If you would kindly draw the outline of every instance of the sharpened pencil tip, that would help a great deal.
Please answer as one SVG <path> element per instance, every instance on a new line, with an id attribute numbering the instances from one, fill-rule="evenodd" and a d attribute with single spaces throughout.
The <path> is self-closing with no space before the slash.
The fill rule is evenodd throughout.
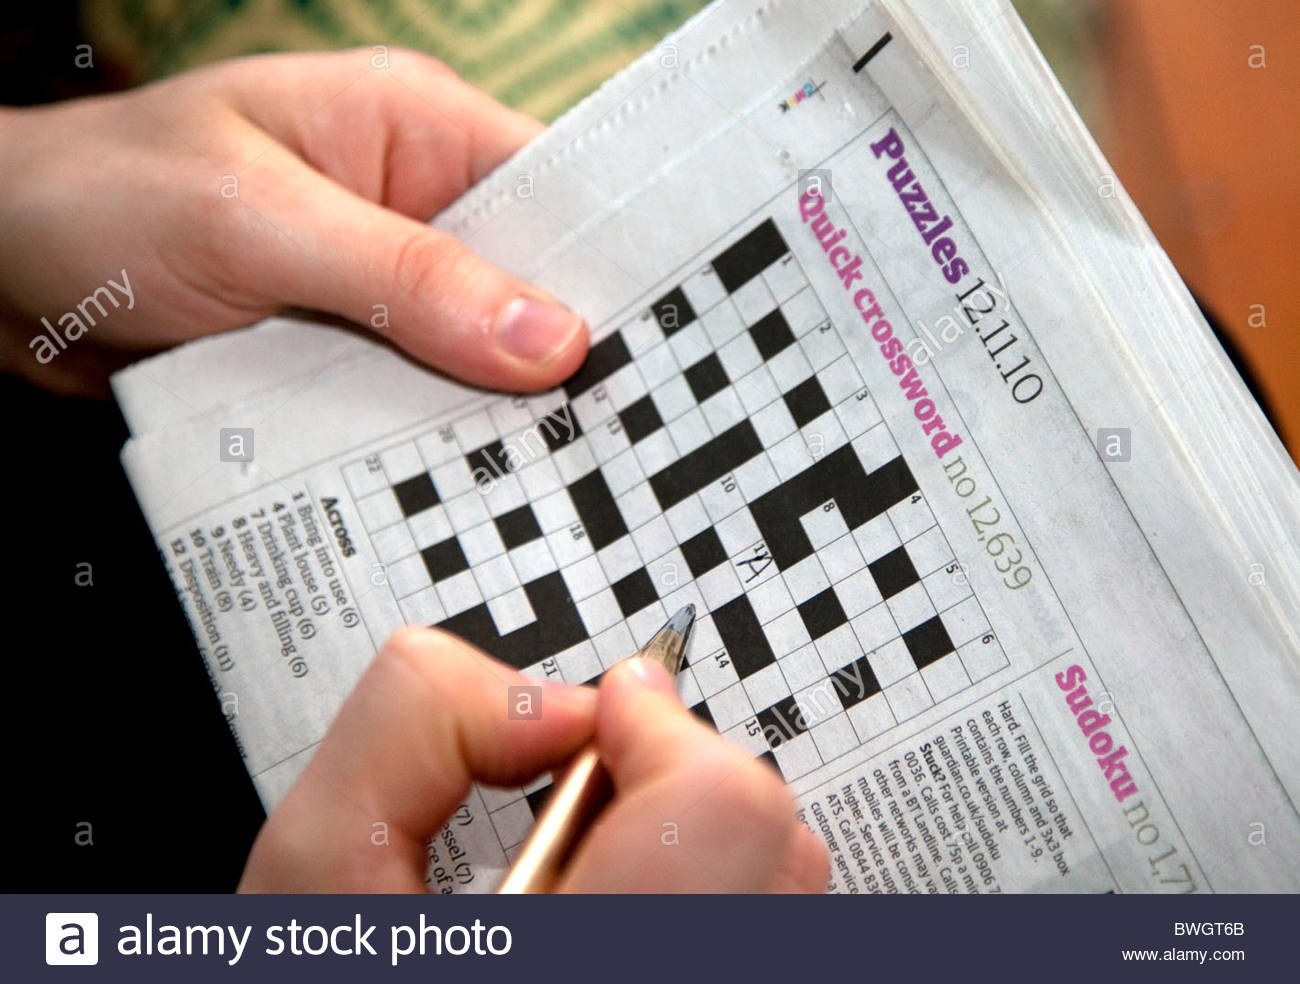
<path id="1" fill-rule="evenodd" d="M 684 638 L 686 638 L 695 620 L 696 610 L 694 604 L 687 604 L 677 611 L 668 621 L 667 626 L 675 631 Z"/>

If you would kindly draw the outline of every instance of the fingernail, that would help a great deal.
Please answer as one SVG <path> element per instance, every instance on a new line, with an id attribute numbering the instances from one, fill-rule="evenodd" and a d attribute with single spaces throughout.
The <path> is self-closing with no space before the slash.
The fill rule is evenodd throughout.
<path id="1" fill-rule="evenodd" d="M 522 295 L 514 298 L 505 304 L 498 314 L 496 322 L 496 335 L 499 345 L 513 356 L 531 362 L 546 362 L 566 348 L 581 327 L 582 319 L 574 312 L 557 303 Z"/>
<path id="2" fill-rule="evenodd" d="M 622 662 L 622 671 L 635 680 L 642 686 L 651 689 L 670 694 L 676 694 L 675 682 L 663 666 L 654 661 L 638 657 L 632 657 Z"/>

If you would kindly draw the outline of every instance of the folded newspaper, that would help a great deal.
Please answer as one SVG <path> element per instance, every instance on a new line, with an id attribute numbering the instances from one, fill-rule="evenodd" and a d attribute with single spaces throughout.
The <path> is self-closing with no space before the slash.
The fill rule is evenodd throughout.
<path id="1" fill-rule="evenodd" d="M 678 689 L 697 714 L 785 776 L 804 820 L 829 846 L 833 892 L 1183 892 L 1300 889 L 1297 741 L 1300 492 L 1296 471 L 1006 0 L 830 0 L 819 4 L 726 0 L 711 6 L 589 98 L 435 221 L 486 258 L 552 292 L 588 317 L 594 342 L 584 367 L 559 390 L 514 398 L 456 385 L 352 330 L 285 318 L 192 344 L 124 370 L 113 383 L 132 432 L 122 458 L 176 586 L 247 766 L 269 810 L 290 786 L 378 646 L 401 624 L 440 625 L 536 677 L 590 683 L 688 601 L 702 612 Z M 428 849 L 433 891 L 490 891 L 525 836 L 549 780 L 520 789 L 477 788 Z"/>

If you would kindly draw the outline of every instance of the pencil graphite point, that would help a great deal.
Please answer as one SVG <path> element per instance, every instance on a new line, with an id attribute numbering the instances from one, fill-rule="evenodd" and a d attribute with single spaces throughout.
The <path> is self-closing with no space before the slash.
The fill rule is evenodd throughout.
<path id="1" fill-rule="evenodd" d="M 659 662 L 671 674 L 675 676 L 681 667 L 686 647 L 695 618 L 695 607 L 690 603 L 677 611 L 647 643 L 637 655 Z"/>

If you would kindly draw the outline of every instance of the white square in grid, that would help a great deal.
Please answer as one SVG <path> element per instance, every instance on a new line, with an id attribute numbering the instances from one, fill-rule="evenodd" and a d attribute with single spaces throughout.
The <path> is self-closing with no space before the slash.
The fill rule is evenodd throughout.
<path id="1" fill-rule="evenodd" d="M 790 782 L 818 768 L 823 764 L 810 735 L 805 733 L 785 741 L 772 750 L 782 776 Z"/>
<path id="2" fill-rule="evenodd" d="M 680 286 L 696 313 L 707 311 L 727 296 L 727 292 L 711 264 L 705 265 L 681 281 Z"/>
<path id="3" fill-rule="evenodd" d="M 628 529 L 635 529 L 660 514 L 660 508 L 651 488 L 647 482 L 641 482 L 629 491 L 616 496 L 616 503 Z"/>
<path id="4" fill-rule="evenodd" d="M 612 378 L 616 381 L 616 385 L 610 388 L 610 402 L 613 410 L 621 411 L 648 393 L 635 361 L 616 371 Z"/>
<path id="5" fill-rule="evenodd" d="M 624 535 L 596 553 L 608 583 L 612 584 L 642 566 L 642 560 L 631 537 Z"/>
<path id="6" fill-rule="evenodd" d="M 542 497 L 533 502 L 532 508 L 540 527 L 545 534 L 563 529 L 564 530 L 579 522 L 578 515 L 567 490 L 561 490 Z"/>
<path id="7" fill-rule="evenodd" d="M 637 358 L 637 366 L 648 389 L 652 392 L 667 380 L 679 374 L 680 369 L 667 343 L 651 348 Z"/>
<path id="8" fill-rule="evenodd" d="M 343 468 L 344 479 L 355 500 L 377 491 L 388 487 L 390 483 L 382 467 L 372 470 L 365 461 L 357 461 L 349 464 Z"/>
<path id="9" fill-rule="evenodd" d="M 783 400 L 777 400 L 751 415 L 751 423 L 763 447 L 771 447 L 797 430 L 794 420 Z"/>
<path id="10" fill-rule="evenodd" d="M 419 554 L 412 554 L 384 566 L 383 572 L 395 597 L 402 598 L 427 588 L 431 585 L 431 578 L 422 558 Z"/>
<path id="11" fill-rule="evenodd" d="M 505 549 L 494 523 L 487 522 L 471 528 L 459 535 L 460 543 L 467 560 L 471 566 L 482 564 L 490 558 L 502 555 Z"/>
<path id="12" fill-rule="evenodd" d="M 921 674 L 934 701 L 938 703 L 970 686 L 970 681 L 958 656 L 953 652 L 922 669 Z"/>
<path id="13" fill-rule="evenodd" d="M 986 636 L 976 638 L 958 649 L 959 656 L 968 675 L 972 682 L 977 682 L 1004 668 L 1009 664 L 1000 644 L 995 638 L 986 643 L 983 640 Z"/>
<path id="14" fill-rule="evenodd" d="M 800 291 L 781 304 L 783 314 L 794 335 L 798 337 L 826 320 L 825 312 L 812 289 Z"/>
<path id="15" fill-rule="evenodd" d="M 638 550 L 643 558 L 654 558 L 660 556 L 669 548 L 673 546 L 670 530 L 666 521 L 661 515 L 655 517 L 632 532 L 632 537 Z"/>
<path id="16" fill-rule="evenodd" d="M 776 301 L 782 302 L 791 297 L 806 285 L 807 281 L 800 265 L 794 258 L 792 254 L 788 254 L 785 258 L 768 266 L 761 274 Z"/>
<path id="17" fill-rule="evenodd" d="M 494 480 L 481 494 L 491 516 L 500 516 L 525 504 L 527 499 L 517 474 L 508 474 Z"/>
<path id="18" fill-rule="evenodd" d="M 834 584 L 834 590 L 846 615 L 852 619 L 878 605 L 882 600 L 880 592 L 868 569 L 862 567 Z M 857 550 L 851 538 L 843 538 L 850 544 Z M 890 635 L 895 634 L 891 618 L 890 623 Z M 887 617 L 887 613 L 881 605 L 883 615 Z"/>
<path id="19" fill-rule="evenodd" d="M 590 538 L 584 535 L 576 538 L 568 527 L 545 535 L 545 543 L 559 568 L 564 568 L 592 555 L 593 551 Z"/>
<path id="20" fill-rule="evenodd" d="M 804 426 L 802 432 L 812 454 L 819 459 L 848 443 L 848 438 L 833 411 L 828 411 Z"/>
<path id="21" fill-rule="evenodd" d="M 745 324 L 753 325 L 776 306 L 776 301 L 762 277 L 754 277 L 731 292 L 731 299 Z"/>
<path id="22" fill-rule="evenodd" d="M 476 450 L 497 440 L 499 436 L 489 415 L 485 413 L 472 413 L 455 421 L 451 426 L 459 445 L 467 455 L 472 455 Z"/>
<path id="23" fill-rule="evenodd" d="M 865 560 L 869 564 L 900 546 L 900 541 L 886 513 L 881 513 L 855 529 L 852 534 Z"/>
<path id="24" fill-rule="evenodd" d="M 681 590 L 692 578 L 680 549 L 670 543 L 660 544 L 659 549 L 664 551 L 659 557 L 648 560 L 645 566 L 647 573 L 656 592 L 661 598 L 666 598 Z M 695 597 L 681 602 L 677 607 L 688 602 L 695 603 Z M 698 595 L 697 591 L 691 589 L 692 595 Z"/>
<path id="25" fill-rule="evenodd" d="M 727 654 L 723 655 L 721 649 L 715 649 L 704 655 L 699 655 L 693 641 L 689 655 L 691 671 L 702 693 L 708 698 L 738 685 L 738 676 Z M 746 701 L 745 711 L 748 716 L 749 709 Z M 719 723 L 719 731 L 724 726 Z"/>
<path id="26" fill-rule="evenodd" d="M 884 694 L 878 694 L 848 709 L 847 715 L 861 742 L 866 742 L 890 729 L 896 723 Z"/>
<path id="27" fill-rule="evenodd" d="M 635 356 L 641 353 L 662 341 L 664 337 L 662 330 L 652 312 L 647 309 L 630 321 L 624 324 L 619 330 L 630 353 Z"/>
<path id="28" fill-rule="evenodd" d="M 681 543 L 701 532 L 711 524 L 701 502 L 696 495 L 691 495 L 669 508 L 664 514 L 677 542 Z M 653 495 L 647 484 L 646 488 L 653 500 Z"/>
<path id="29" fill-rule="evenodd" d="M 822 760 L 828 762 L 856 748 L 858 744 L 858 738 L 846 714 L 839 714 L 829 720 L 813 728 L 810 732 Z"/>
<path id="30" fill-rule="evenodd" d="M 916 666 L 902 639 L 895 638 L 867 654 L 868 661 L 881 687 L 888 688 L 910 675 L 916 675 Z"/>
<path id="31" fill-rule="evenodd" d="M 802 713 L 805 724 L 810 729 L 826 721 L 843 710 L 835 685 L 827 677 L 805 688 L 799 693 L 795 694 L 796 701 Z"/>
<path id="32" fill-rule="evenodd" d="M 829 580 L 835 584 L 854 574 L 861 572 L 865 573 L 865 562 L 854 538 L 849 535 L 844 535 L 819 548 L 818 555 Z"/>
<path id="33" fill-rule="evenodd" d="M 455 440 L 451 428 L 447 427 L 428 432 L 416 439 L 415 443 L 421 457 L 430 470 L 460 457 L 461 451 Z"/>
<path id="34" fill-rule="evenodd" d="M 929 529 L 938 530 L 930 510 L 923 497 L 913 503 L 911 495 L 891 507 L 887 511 L 901 539 L 905 541 L 913 540 Z M 918 566 L 918 572 L 927 573 Z"/>
<path id="35" fill-rule="evenodd" d="M 905 633 L 937 614 L 922 584 L 918 582 L 889 598 L 886 602 L 900 631 Z"/>
<path id="36" fill-rule="evenodd" d="M 618 456 L 630 451 L 630 441 L 620 422 L 612 416 L 607 420 L 599 423 L 585 433 L 585 440 L 588 444 L 595 460 L 602 464 L 609 462 Z"/>
<path id="37" fill-rule="evenodd" d="M 667 343 L 679 365 L 684 368 L 697 362 L 712 351 L 713 347 L 702 323 L 697 320 L 671 335 L 668 339 Z"/>
<path id="38" fill-rule="evenodd" d="M 530 502 L 563 488 L 564 484 L 553 461 L 548 457 L 523 467 L 517 474 L 522 490 Z"/>
<path id="39" fill-rule="evenodd" d="M 404 624 L 428 626 L 434 625 L 447 617 L 434 587 L 430 585 L 403 598 L 399 599 L 398 603 Z"/>
<path id="40" fill-rule="evenodd" d="M 783 393 L 789 392 L 812 375 L 812 368 L 799 345 L 791 345 L 768 360 L 766 364 L 778 389 Z"/>
<path id="41" fill-rule="evenodd" d="M 888 462 L 899 456 L 898 448 L 887 428 L 883 426 L 875 426 L 853 440 L 852 444 L 865 471 L 869 474 L 875 471 Z"/>
<path id="42" fill-rule="evenodd" d="M 717 523 L 716 532 L 728 556 L 737 561 L 742 554 L 747 554 L 753 546 L 762 541 L 757 525 L 747 509 L 737 511 Z"/>
<path id="43" fill-rule="evenodd" d="M 517 630 L 536 621 L 536 616 L 523 588 L 516 588 L 508 592 L 488 600 L 487 605 L 499 634 L 503 635 Z"/>
<path id="44" fill-rule="evenodd" d="M 794 605 L 789 592 L 781 578 L 773 578 L 748 588 L 748 594 L 751 606 L 760 624 L 765 623 L 790 610 Z"/>
<path id="45" fill-rule="evenodd" d="M 483 805 L 488 812 L 492 813 L 522 798 L 522 790 L 518 787 L 495 787 L 484 785 L 480 785 L 476 787 L 483 801 Z"/>
<path id="46" fill-rule="evenodd" d="M 578 430 L 585 434 L 598 427 L 614 413 L 609 394 L 609 384 L 612 376 L 575 397 L 568 406 Z M 563 419 L 558 422 L 557 428 L 560 437 L 568 436 L 570 427 Z"/>
<path id="47" fill-rule="evenodd" d="M 778 661 L 791 692 L 801 690 L 819 680 L 826 679 L 827 673 L 814 645 L 805 644 Z M 797 613 L 793 613 L 797 619 Z"/>
<path id="48" fill-rule="evenodd" d="M 483 599 L 471 571 L 465 570 L 436 583 L 440 600 L 449 617 L 464 611 L 482 603 Z"/>
<path id="49" fill-rule="evenodd" d="M 594 637 L 624 619 L 612 589 L 603 587 L 603 589 L 576 603 L 579 612 L 589 637 Z"/>
<path id="50" fill-rule="evenodd" d="M 406 479 L 425 472 L 427 467 L 413 443 L 405 443 L 381 452 L 380 457 L 386 474 L 393 485 Z"/>
<path id="51" fill-rule="evenodd" d="M 627 625 L 638 648 L 655 635 L 668 619 L 669 615 L 661 602 L 656 601 L 650 605 L 634 613 L 627 618 Z M 627 655 L 631 655 L 635 650 L 629 650 Z"/>
<path id="52" fill-rule="evenodd" d="M 709 441 L 713 435 L 710 431 L 702 412 L 698 407 L 694 407 L 666 425 L 680 456 L 684 456 Z"/>
<path id="53" fill-rule="evenodd" d="M 572 484 L 595 469 L 598 465 L 587 440 L 580 439 L 559 449 L 551 456 L 565 484 Z"/>
<path id="54" fill-rule="evenodd" d="M 745 331 L 746 327 L 734 305 L 729 303 L 720 303 L 705 313 L 701 319 L 706 334 L 714 348 L 720 349 L 738 335 Z"/>
<path id="55" fill-rule="evenodd" d="M 851 625 L 861 647 L 863 653 L 871 653 L 898 637 L 899 631 L 886 605 L 877 604 L 859 616 L 852 618 Z"/>
<path id="56" fill-rule="evenodd" d="M 522 583 L 529 583 L 555 570 L 556 566 L 544 539 L 538 539 L 511 550 L 508 555 Z"/>
<path id="57" fill-rule="evenodd" d="M 371 533 L 371 541 L 375 551 L 376 559 L 383 564 L 389 564 L 415 551 L 415 545 L 410 532 L 405 523 L 397 523 Z"/>
<path id="58" fill-rule="evenodd" d="M 744 500 L 733 472 L 701 488 L 697 494 L 707 514 L 714 523 L 719 522 L 744 506 Z"/>
<path id="59" fill-rule="evenodd" d="M 494 432 L 498 434 L 509 434 L 531 426 L 533 422 L 533 414 L 529 398 L 521 395 L 495 401 L 487 407 Z"/>
<path id="60" fill-rule="evenodd" d="M 833 323 L 828 330 L 819 329 L 804 334 L 799 341 L 805 355 L 815 371 L 820 371 L 845 353 L 844 345 Z"/>
<path id="61" fill-rule="evenodd" d="M 863 390 L 862 380 L 849 356 L 845 355 L 835 360 L 818 373 L 819 381 L 828 400 L 833 406 L 853 397 Z"/>
<path id="62" fill-rule="evenodd" d="M 603 666 L 607 669 L 637 651 L 637 646 L 625 622 L 621 621 L 592 638 L 595 648 Z"/>
<path id="63" fill-rule="evenodd" d="M 477 491 L 460 495 L 446 502 L 445 506 L 448 518 L 454 529 L 459 531 L 466 530 L 486 522 L 490 519 L 485 500 Z"/>
<path id="64" fill-rule="evenodd" d="M 580 643 L 555 655 L 556 663 L 565 682 L 571 685 L 582 684 L 600 674 L 603 670 L 593 644 L 587 639 Z"/>
<path id="65" fill-rule="evenodd" d="M 969 568 L 961 565 L 956 560 L 952 560 L 922 579 L 929 595 L 937 610 L 943 612 L 971 594 L 969 579 Z"/>
<path id="66" fill-rule="evenodd" d="M 708 610 L 698 586 L 692 581 L 677 585 L 656 582 L 653 572 L 651 576 L 653 586 L 660 595 L 665 612 L 665 619 L 669 613 L 675 613 L 687 604 L 693 605 L 697 614 Z M 657 632 L 660 626 L 655 626 L 653 631 Z"/>
<path id="67" fill-rule="evenodd" d="M 734 388 L 728 387 L 708 399 L 700 408 L 713 434 L 723 433 L 744 419 L 747 414 Z"/>
<path id="68" fill-rule="evenodd" d="M 441 499 L 446 502 L 475 489 L 475 479 L 464 457 L 458 457 L 431 469 L 431 476 Z"/>
<path id="69" fill-rule="evenodd" d="M 763 363 L 763 359 L 749 332 L 746 331 L 719 348 L 718 357 L 730 380 L 738 381 Z"/>
<path id="70" fill-rule="evenodd" d="M 698 683 L 690 670 L 685 667 L 675 678 L 677 692 L 682 704 L 688 708 L 692 708 L 698 703 L 704 700 L 703 695 Z"/>
<path id="71" fill-rule="evenodd" d="M 845 536 L 849 531 L 838 505 L 831 499 L 800 517 L 800 521 L 814 549 L 820 551 L 828 544 Z"/>
<path id="72" fill-rule="evenodd" d="M 807 645 L 811 640 L 806 627 L 797 610 L 792 609 L 770 621 L 762 628 L 774 652 L 779 657 L 792 653 Z"/>
<path id="73" fill-rule="evenodd" d="M 745 589 L 749 590 L 771 579 L 780 577 L 780 573 L 766 545 L 760 542 L 750 548 L 731 557 L 732 564 Z"/>
<path id="74" fill-rule="evenodd" d="M 709 610 L 715 609 L 732 600 L 740 594 L 743 589 L 731 563 L 723 563 L 699 576 L 695 582 Z"/>
<path id="75" fill-rule="evenodd" d="M 652 391 L 652 399 L 663 421 L 670 422 L 696 406 L 696 402 L 694 396 L 684 378 L 679 374 L 659 384 Z"/>
<path id="76" fill-rule="evenodd" d="M 830 583 L 816 555 L 813 554 L 796 563 L 782 573 L 791 597 L 796 604 L 801 604 L 829 587 Z"/>
<path id="77" fill-rule="evenodd" d="M 395 495 L 390 488 L 386 488 L 357 500 L 356 507 L 366 529 L 371 532 L 385 528 L 402 520 L 403 514 Z"/>
<path id="78" fill-rule="evenodd" d="M 629 448 L 613 458 L 602 470 L 611 494 L 616 497 L 621 495 L 646 478 L 634 451 Z"/>
<path id="79" fill-rule="evenodd" d="M 835 405 L 835 413 L 847 435 L 852 439 L 856 439 L 881 422 L 881 416 L 872 398 L 865 389 Z"/>
<path id="80" fill-rule="evenodd" d="M 919 575 L 923 577 L 945 566 L 953 560 L 952 553 L 942 532 L 937 525 L 932 525 L 929 529 L 915 537 L 906 540 L 906 549 Z"/>
<path id="81" fill-rule="evenodd" d="M 752 502 L 781 483 L 766 455 L 757 455 L 735 469 L 733 474 L 746 501 Z"/>
<path id="82" fill-rule="evenodd" d="M 905 721 L 932 706 L 933 702 L 920 674 L 914 673 L 885 690 L 885 694 L 895 718 L 900 722 Z"/>
<path id="83" fill-rule="evenodd" d="M 737 683 L 706 698 L 717 729 L 721 732 L 728 730 L 753 718 L 755 712 L 746 694 L 742 684 Z"/>
<path id="84" fill-rule="evenodd" d="M 796 432 L 769 448 L 768 454 L 780 478 L 785 481 L 809 467 L 814 462 L 805 438 L 802 434 Z"/>
<path id="85" fill-rule="evenodd" d="M 501 844 L 507 846 L 514 846 L 525 839 L 533 823 L 533 816 L 526 799 L 520 799 L 490 814 L 494 830 Z"/>
<path id="86" fill-rule="evenodd" d="M 562 570 L 562 575 L 571 597 L 576 601 L 589 597 L 608 585 L 606 578 L 596 557 L 592 555 L 566 566 Z"/>
<path id="87" fill-rule="evenodd" d="M 734 383 L 735 389 L 748 413 L 753 414 L 775 400 L 780 399 L 780 393 L 766 365 L 761 365 Z"/>
<path id="88" fill-rule="evenodd" d="M 863 651 L 851 625 L 847 623 L 832 630 L 813 642 L 828 673 L 842 668 L 862 656 Z"/>
<path id="89" fill-rule="evenodd" d="M 661 471 L 676 461 L 678 457 L 676 448 L 667 430 L 660 428 L 635 445 L 634 451 L 645 474 L 651 476 Z"/>
<path id="90" fill-rule="evenodd" d="M 483 597 L 490 599 L 503 595 L 517 588 L 520 583 L 515 569 L 508 556 L 501 554 L 476 564 L 472 569 Z"/>
<path id="91" fill-rule="evenodd" d="M 743 679 L 743 684 L 750 703 L 756 709 L 764 709 L 790 696 L 787 684 L 778 664 L 774 662 Z"/>
<path id="92" fill-rule="evenodd" d="M 973 595 L 942 612 L 941 619 L 953 643 L 960 647 L 972 639 L 980 638 L 989 632 L 989 625 L 977 600 Z"/>

